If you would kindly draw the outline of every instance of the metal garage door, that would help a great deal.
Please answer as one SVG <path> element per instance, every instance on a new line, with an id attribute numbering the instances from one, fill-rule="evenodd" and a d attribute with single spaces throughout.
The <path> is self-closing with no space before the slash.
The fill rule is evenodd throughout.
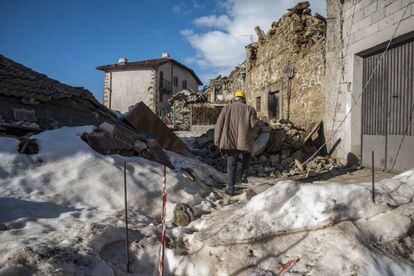
<path id="1" fill-rule="evenodd" d="M 398 171 L 414 168 L 414 124 L 412 118 L 414 99 L 413 100 L 414 89 L 414 41 L 409 41 L 388 50 L 383 59 L 378 65 L 377 71 L 363 92 L 362 101 L 362 161 L 364 165 L 371 165 L 371 151 L 375 151 L 375 167 L 389 170 L 392 169 Z M 367 82 L 380 59 L 382 53 L 378 53 L 364 58 L 363 63 L 363 85 Z"/>

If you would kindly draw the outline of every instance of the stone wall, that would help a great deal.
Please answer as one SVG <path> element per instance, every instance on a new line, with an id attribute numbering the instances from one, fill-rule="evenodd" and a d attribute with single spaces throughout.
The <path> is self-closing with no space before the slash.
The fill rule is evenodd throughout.
<path id="1" fill-rule="evenodd" d="M 248 103 L 257 109 L 259 116 L 265 119 L 272 116 L 272 112 L 269 108 L 269 96 L 272 95 L 278 99 L 278 113 L 275 117 L 289 119 L 296 125 L 306 128 L 315 122 L 322 121 L 324 114 L 324 103 L 325 99 L 322 85 L 324 81 L 325 71 L 325 42 L 326 22 L 324 18 L 316 13 L 313 17 L 308 2 L 301 2 L 291 9 L 278 21 L 273 23 L 271 28 L 265 36 L 257 26 L 256 31 L 260 40 L 246 47 L 247 52 L 246 65 L 246 86 Z M 293 78 L 289 79 L 282 71 L 287 64 L 293 67 L 294 73 Z"/>
<path id="2" fill-rule="evenodd" d="M 403 15 L 410 0 L 346 0 L 342 1 L 332 0 L 327 0 L 327 19 L 326 72 L 325 90 L 326 94 L 325 118 L 324 123 L 326 136 L 329 140 L 328 146 L 332 147 L 335 143 L 339 142 L 334 153 L 336 157 L 342 161 L 346 161 L 347 157 L 351 154 L 361 159 L 361 101 L 360 96 L 362 92 L 362 58 L 358 53 L 388 42 L 395 31 L 395 38 L 414 31 L 414 4 L 408 7 L 407 12 Z M 352 111 L 346 119 L 344 118 L 352 107 Z M 397 29 L 398 22 L 403 19 Z"/>
<path id="3" fill-rule="evenodd" d="M 232 70 L 228 76 L 221 76 L 221 75 L 214 79 L 211 79 L 209 85 L 206 86 L 204 90 L 208 97 L 210 103 L 225 103 L 230 102 L 233 98 L 234 94 L 237 90 L 246 91 L 245 81 L 246 71 L 245 66 L 238 66 Z"/>

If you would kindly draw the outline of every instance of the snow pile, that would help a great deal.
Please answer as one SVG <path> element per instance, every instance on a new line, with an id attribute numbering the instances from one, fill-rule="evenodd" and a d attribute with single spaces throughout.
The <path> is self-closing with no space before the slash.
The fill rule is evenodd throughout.
<path id="1" fill-rule="evenodd" d="M 303 183 L 296 183 L 292 181 L 281 181 L 262 193 L 255 196 L 242 208 L 236 211 L 228 220 L 223 230 L 212 238 L 218 243 L 236 243 L 257 240 L 268 236 L 305 230 L 319 229 L 346 220 L 355 221 L 361 219 L 367 219 L 386 212 L 394 206 L 398 206 L 412 201 L 414 194 L 414 169 L 387 181 L 382 181 L 376 184 L 376 205 L 371 200 L 371 183 L 346 185 L 338 183 L 315 184 Z M 198 226 L 194 225 L 198 230 L 207 229 L 203 233 L 213 232 L 222 226 L 205 224 Z"/>
<path id="2" fill-rule="evenodd" d="M 394 177 L 376 183 L 376 204 L 371 201 L 371 183 L 344 184 L 330 182 L 312 183 L 298 183 L 291 181 L 281 181 L 247 201 L 247 196 L 228 198 L 213 186 L 226 180 L 224 175 L 194 159 L 167 152 L 176 170 L 167 169 L 167 183 L 168 191 L 167 218 L 171 219 L 175 202 L 189 203 L 194 210 L 195 220 L 186 227 L 175 227 L 169 222 L 167 231 L 166 272 L 177 275 L 274 275 L 288 261 L 299 260 L 285 275 L 414 275 L 414 169 Z M 125 264 L 123 237 L 124 230 L 122 161 L 127 160 L 127 171 L 131 256 L 131 268 L 137 275 L 153 275 L 158 258 L 160 234 L 159 219 L 161 208 L 162 165 L 137 157 L 105 156 L 95 152 L 80 138 L 80 133 L 93 131 L 93 127 L 78 127 L 53 130 L 36 135 L 40 150 L 38 154 L 24 155 L 17 153 L 19 143 L 16 139 L 0 137 L 0 275 L 65 274 L 88 275 L 123 275 Z"/>
<path id="3" fill-rule="evenodd" d="M 183 237 L 191 246 L 187 257 L 179 256 L 170 252 L 169 261 L 173 272 L 180 275 L 198 271 L 199 275 L 226 274 L 234 275 L 245 274 L 272 275 L 287 261 L 299 258 L 299 262 L 295 265 L 291 275 L 414 275 L 414 170 L 410 170 L 391 179 L 384 180 L 376 183 L 376 204 L 372 203 L 370 183 L 353 184 L 327 183 L 298 183 L 291 181 L 281 181 L 265 191 L 255 196 L 245 204 L 241 203 L 223 208 L 192 223 L 189 227 L 197 232 Z M 237 256 L 236 263 L 233 256 Z"/>
<path id="4" fill-rule="evenodd" d="M 27 274 L 44 274 L 111 275 L 116 271 L 121 271 L 121 265 L 114 264 L 114 260 L 120 259 L 120 264 L 125 263 L 122 259 L 124 227 L 123 208 L 124 201 L 123 180 L 123 161 L 127 161 L 127 183 L 130 227 L 136 230 L 129 235 L 133 241 L 135 270 L 146 274 L 154 270 L 155 258 L 159 248 L 159 232 L 157 227 L 162 207 L 161 189 L 163 176 L 163 165 L 138 157 L 125 157 L 118 155 L 102 155 L 94 151 L 80 137 L 82 133 L 94 131 L 94 126 L 66 127 L 50 131 L 46 131 L 31 137 L 36 139 L 39 146 L 39 154 L 29 155 L 18 154 L 19 140 L 0 136 L 0 275 Z M 167 219 L 171 219 L 175 202 L 183 202 L 193 206 L 204 203 L 212 191 L 216 178 L 223 180 L 224 175 L 196 160 L 186 158 L 173 153 L 168 153 L 176 170 L 167 169 Z M 193 180 L 187 178 L 180 169 L 191 165 L 197 177 Z"/>
<path id="5" fill-rule="evenodd" d="M 2 164 L 0 172 L 1 177 L 0 182 L 1 187 L 0 196 L 7 197 L 12 197 L 16 196 L 23 200 L 48 202 L 58 204 L 69 204 L 77 208 L 97 208 L 102 211 L 108 211 L 123 208 L 123 175 L 122 168 L 124 159 L 127 163 L 127 177 L 129 200 L 129 205 L 136 208 L 143 214 L 154 217 L 159 215 L 161 211 L 161 205 L 162 165 L 137 157 L 124 157 L 117 155 L 105 156 L 93 151 L 79 136 L 84 132 L 91 132 L 94 127 L 81 127 L 65 128 L 44 132 L 33 137 L 38 140 L 40 150 L 38 154 L 32 155 L 22 155 L 17 153 L 18 141 L 11 138 L 0 137 L 0 164 Z M 207 195 L 212 191 L 199 181 L 192 182 L 184 177 L 181 172 L 167 169 L 167 175 L 169 202 L 183 202 L 193 205 L 199 204 L 203 198 L 199 195 Z M 197 171 L 205 171 L 201 168 Z"/>

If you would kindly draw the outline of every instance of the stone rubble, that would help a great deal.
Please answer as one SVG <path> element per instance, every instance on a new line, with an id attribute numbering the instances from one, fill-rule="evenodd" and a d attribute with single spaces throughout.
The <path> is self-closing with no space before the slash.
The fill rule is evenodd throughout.
<path id="1" fill-rule="evenodd" d="M 259 121 L 255 137 L 255 145 L 250 165 L 250 175 L 261 177 L 286 177 L 296 175 L 300 175 L 303 177 L 311 177 L 320 174 L 330 172 L 340 165 L 336 160 L 326 156 L 317 156 L 305 166 L 301 164 L 314 153 L 321 145 L 321 134 L 317 131 L 321 124 L 315 125 L 307 131 L 296 127 L 292 123 L 281 120 L 273 120 L 269 122 Z M 219 150 L 214 144 L 214 130 L 212 129 L 201 136 L 195 139 L 192 148 L 192 152 L 202 161 L 213 166 L 220 171 L 226 172 L 226 157 L 221 154 Z M 320 155 L 325 152 L 321 151 Z"/>
<path id="2" fill-rule="evenodd" d="M 189 119 L 191 111 L 191 105 L 199 103 L 207 103 L 207 95 L 201 91 L 195 92 L 191 92 L 187 90 L 182 90 L 171 97 L 168 101 L 172 109 L 166 114 L 166 122 L 169 126 L 174 124 L 174 112 L 175 114 L 175 130 L 190 130 L 190 119 Z"/>

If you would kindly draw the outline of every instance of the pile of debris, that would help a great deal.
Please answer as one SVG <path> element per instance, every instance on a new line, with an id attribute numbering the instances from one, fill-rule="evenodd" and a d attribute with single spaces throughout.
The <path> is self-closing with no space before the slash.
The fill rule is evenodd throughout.
<path id="1" fill-rule="evenodd" d="M 187 90 L 182 90 L 171 97 L 168 101 L 171 107 L 171 111 L 167 113 L 166 119 L 166 123 L 170 125 L 174 125 L 176 130 L 189 130 L 191 125 L 191 105 L 193 104 L 206 103 L 208 100 L 207 95 L 203 91 L 191 92 Z"/>
<path id="2" fill-rule="evenodd" d="M 274 120 L 267 123 L 263 121 L 259 121 L 255 138 L 255 142 L 250 167 L 250 175 L 262 177 L 286 177 L 300 174 L 304 177 L 314 176 L 314 175 L 328 172 L 335 168 L 339 165 L 336 160 L 326 156 L 326 149 L 320 151 L 318 156 L 305 165 L 301 164 L 309 157 L 323 144 L 323 134 L 322 123 L 314 124 L 306 131 L 296 127 L 292 123 L 281 120 Z M 214 144 L 214 130 L 211 130 L 194 140 L 192 152 L 199 157 L 199 159 L 208 164 L 213 166 L 220 171 L 226 172 L 226 163 L 225 156 L 222 157 L 220 151 Z"/>
<path id="3" fill-rule="evenodd" d="M 169 159 L 156 139 L 146 137 L 128 129 L 105 122 L 100 125 L 97 129 L 90 133 L 85 133 L 82 135 L 82 139 L 87 142 L 92 149 L 99 153 L 107 155 L 112 154 L 119 154 L 125 156 L 139 156 L 165 165 L 171 168 L 173 167 Z"/>
<path id="4" fill-rule="evenodd" d="M 88 90 L 82 88 L 66 85 L 0 55 L 0 136 L 11 136 L 20 139 L 19 152 L 23 154 L 36 154 L 40 150 L 35 138 L 30 138 L 35 134 L 43 131 L 65 127 L 92 125 L 96 127 L 94 131 L 82 135 L 82 139 L 87 142 L 92 149 L 103 154 L 119 154 L 125 156 L 139 156 L 165 165 L 172 168 L 172 165 L 163 148 L 185 156 L 188 152 L 186 145 L 142 102 L 138 104 L 125 116 L 114 113 L 98 102 Z"/>
<path id="5" fill-rule="evenodd" d="M 274 35 L 278 31 L 283 30 L 283 35 L 287 41 L 292 41 L 294 46 L 295 47 L 299 46 L 303 48 L 309 47 L 313 44 L 325 40 L 326 26 L 326 19 L 318 13 L 316 13 L 312 16 L 309 2 L 299 2 L 297 5 L 290 9 L 283 15 L 279 21 L 273 22 L 271 28 L 268 33 L 268 35 Z M 265 36 L 261 36 L 263 40 Z"/>

